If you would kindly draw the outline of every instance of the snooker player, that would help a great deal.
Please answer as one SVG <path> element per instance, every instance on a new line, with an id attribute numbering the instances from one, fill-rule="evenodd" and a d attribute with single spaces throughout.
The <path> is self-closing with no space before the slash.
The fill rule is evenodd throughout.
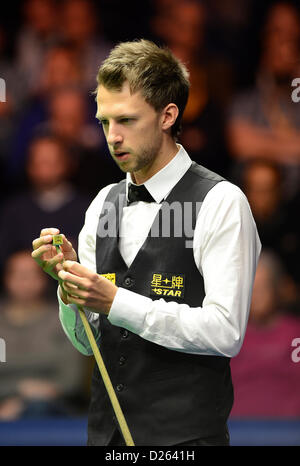
<path id="1" fill-rule="evenodd" d="M 97 77 L 97 118 L 102 126 L 111 155 L 126 176 L 120 183 L 108 185 L 100 191 L 87 210 L 84 226 L 79 237 L 79 262 L 70 242 L 63 236 L 62 253 L 57 254 L 52 244 L 52 236 L 60 233 L 58 228 L 45 228 L 33 243 L 33 257 L 51 276 L 62 281 L 58 291 L 60 319 L 67 336 L 78 350 L 87 355 L 92 353 L 75 305 L 83 306 L 106 364 L 130 430 L 136 445 L 229 445 L 227 421 L 234 400 L 229 361 L 240 351 L 246 329 L 253 283 L 261 245 L 247 199 L 240 189 L 217 174 L 193 162 L 178 140 L 181 118 L 188 98 L 189 82 L 187 69 L 170 51 L 144 39 L 117 45 L 100 67 Z M 124 445 L 97 367 L 93 373 L 88 425 L 88 445 Z"/>

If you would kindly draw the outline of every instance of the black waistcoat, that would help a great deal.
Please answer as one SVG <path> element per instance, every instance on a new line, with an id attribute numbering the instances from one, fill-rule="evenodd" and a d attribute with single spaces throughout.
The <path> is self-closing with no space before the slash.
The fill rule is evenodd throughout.
<path id="1" fill-rule="evenodd" d="M 101 332 L 100 350 L 107 368 L 134 441 L 136 445 L 172 445 L 196 438 L 205 437 L 222 432 L 231 409 L 233 398 L 229 357 L 196 355 L 171 350 L 150 342 L 127 330 L 111 325 L 106 316 L 100 316 Z M 119 252 L 118 243 L 119 219 L 116 223 L 116 234 L 104 237 L 103 232 L 115 216 L 120 219 L 125 201 L 125 179 L 113 187 L 107 197 L 99 220 L 96 249 L 97 272 L 103 274 L 112 273 L 116 274 L 116 285 L 155 299 L 185 303 L 192 307 L 201 307 L 205 295 L 203 279 L 195 264 L 191 244 L 188 248 L 186 241 L 192 238 L 179 234 L 180 224 L 177 217 L 171 215 L 171 225 L 170 232 L 165 231 L 160 220 L 173 211 L 167 208 L 169 204 L 185 207 L 182 211 L 186 212 L 192 220 L 193 231 L 201 203 L 210 189 L 224 179 L 194 163 L 173 189 L 162 206 L 154 222 L 157 234 L 149 234 L 130 267 L 128 268 Z M 88 429 L 88 445 L 106 445 L 115 429 L 116 423 L 112 409 L 97 367 L 93 373 Z M 163 284 L 169 285 L 170 293 L 159 280 L 170 279 Z M 186 231 L 183 215 L 182 230 Z"/>

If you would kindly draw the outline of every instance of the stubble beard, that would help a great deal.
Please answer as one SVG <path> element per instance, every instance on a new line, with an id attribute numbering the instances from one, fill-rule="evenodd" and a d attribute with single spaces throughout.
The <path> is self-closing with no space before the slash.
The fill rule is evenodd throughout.
<path id="1" fill-rule="evenodd" d="M 124 172 L 128 172 L 132 173 L 141 171 L 151 166 L 157 157 L 161 147 L 162 143 L 162 137 L 156 137 L 156 139 L 146 146 L 142 147 L 136 152 L 130 152 L 131 156 L 133 156 L 135 160 L 130 160 L 127 162 L 121 162 L 117 160 L 116 162 L 121 170 Z"/>

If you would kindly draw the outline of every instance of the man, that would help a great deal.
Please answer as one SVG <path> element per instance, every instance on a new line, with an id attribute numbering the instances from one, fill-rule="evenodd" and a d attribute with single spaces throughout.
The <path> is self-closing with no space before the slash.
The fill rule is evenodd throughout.
<path id="1" fill-rule="evenodd" d="M 229 443 L 226 422 L 231 409 L 233 397 L 229 361 L 240 349 L 245 331 L 260 243 L 247 200 L 239 189 L 219 176 L 192 162 L 182 146 L 175 142 L 188 94 L 189 85 L 187 69 L 169 52 L 148 41 L 141 40 L 117 45 L 100 67 L 97 79 L 97 116 L 102 126 L 112 156 L 126 176 L 126 180 L 103 188 L 89 207 L 79 239 L 79 264 L 71 244 L 64 237 L 63 252 L 66 260 L 62 269 L 62 254 L 56 255 L 51 244 L 53 234 L 59 233 L 58 228 L 43 229 L 40 237 L 33 242 L 33 256 L 48 273 L 64 282 L 59 291 L 60 317 L 64 330 L 74 345 L 84 354 L 92 354 L 75 309 L 77 304 L 85 307 L 91 324 L 134 441 L 136 445 L 225 445 Z M 122 439 L 117 429 L 111 406 L 96 368 L 93 378 L 89 419 L 89 445 L 122 445 Z"/>

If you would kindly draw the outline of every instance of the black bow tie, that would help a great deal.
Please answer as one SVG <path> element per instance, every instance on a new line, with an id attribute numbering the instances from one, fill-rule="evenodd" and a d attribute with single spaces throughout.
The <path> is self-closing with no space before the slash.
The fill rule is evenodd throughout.
<path id="1" fill-rule="evenodd" d="M 143 201 L 146 202 L 155 202 L 155 201 L 149 192 L 144 185 L 136 185 L 129 183 L 128 188 L 128 205 L 133 202 Z"/>

